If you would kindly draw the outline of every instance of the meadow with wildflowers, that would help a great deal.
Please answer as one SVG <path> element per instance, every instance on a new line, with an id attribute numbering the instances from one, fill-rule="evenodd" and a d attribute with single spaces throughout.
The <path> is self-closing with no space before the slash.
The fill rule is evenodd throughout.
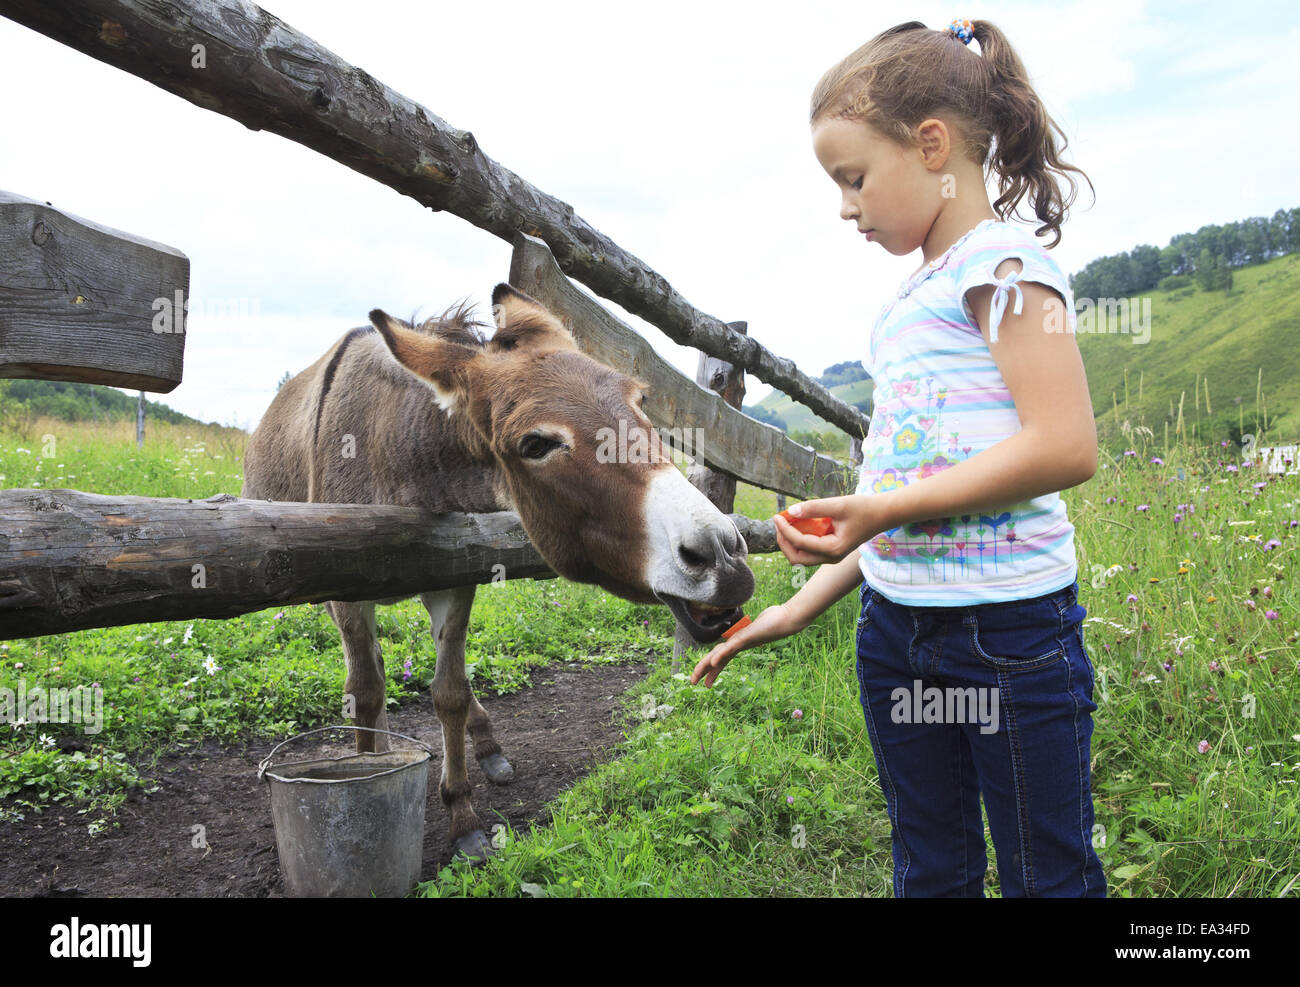
<path id="1" fill-rule="evenodd" d="M 1096 674 L 1093 763 L 1097 847 L 1116 897 L 1289 896 L 1300 883 L 1300 656 L 1295 554 L 1300 534 L 1300 474 L 1264 474 L 1231 443 L 1166 445 L 1140 426 L 1127 429 L 1092 480 L 1064 493 L 1076 531 L 1086 644 Z M 561 660 L 618 661 L 656 659 L 656 670 L 626 697 L 626 738 L 619 758 L 595 770 L 553 803 L 551 825 L 508 837 L 485 867 L 449 866 L 419 889 L 425 896 L 890 895 L 890 826 L 858 702 L 853 663 L 857 598 L 849 594 L 800 635 L 741 655 L 711 691 L 687 684 L 689 666 L 671 668 L 672 618 L 666 609 L 628 604 L 596 588 L 552 580 L 514 580 L 480 589 L 467 650 L 476 689 L 510 691 L 526 686 L 530 669 Z M 0 688 L 87 684 L 104 692 L 104 729 L 92 736 L 58 723 L 0 723 L 0 816 L 36 822 L 50 806 L 77 807 L 93 834 L 109 828 L 126 787 L 148 783 L 151 755 L 208 737 L 278 739 L 318 723 L 336 722 L 344 670 L 337 632 L 321 608 L 299 605 L 226 620 L 159 623 L 0 642 Z M 128 426 L 92 428 L 38 421 L 23 434 L 0 434 L 0 482 L 6 487 L 68 487 L 99 492 L 200 498 L 240 490 L 240 447 L 194 426 L 156 427 L 140 452 Z M 434 653 L 424 612 L 414 600 L 378 611 L 392 702 L 408 699 L 431 681 Z M 802 574 L 778 554 L 750 557 L 758 585 L 748 613 L 789 598 Z M 776 512 L 774 495 L 741 484 L 736 510 L 758 518 Z M 999 892 L 991 845 L 988 893 Z"/>

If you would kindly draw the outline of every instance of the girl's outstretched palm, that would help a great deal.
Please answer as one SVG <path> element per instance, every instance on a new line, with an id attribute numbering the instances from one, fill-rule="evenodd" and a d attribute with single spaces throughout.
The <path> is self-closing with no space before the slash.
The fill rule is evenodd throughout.
<path id="1" fill-rule="evenodd" d="M 741 651 L 797 633 L 802 627 L 794 618 L 786 604 L 777 604 L 767 608 L 749 624 L 729 639 L 720 643 L 697 663 L 690 680 L 692 685 L 697 684 L 703 675 L 706 688 L 711 688 L 717 677 L 732 658 Z"/>

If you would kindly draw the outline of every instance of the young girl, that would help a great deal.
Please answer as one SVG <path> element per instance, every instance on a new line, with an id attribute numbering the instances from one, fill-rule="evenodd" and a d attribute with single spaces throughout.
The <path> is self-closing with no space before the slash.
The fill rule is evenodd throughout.
<path id="1" fill-rule="evenodd" d="M 924 263 L 883 309 L 867 343 L 866 363 L 874 383 L 874 407 L 856 494 L 796 504 L 790 514 L 831 517 L 834 531 L 821 537 L 802 534 L 778 514 L 777 541 L 791 563 L 824 565 L 788 602 L 765 609 L 753 623 L 702 658 L 691 677 L 710 686 L 735 653 L 799 632 L 854 586 L 862 586 L 856 645 L 860 698 L 891 820 L 895 896 L 982 896 L 987 863 L 979 799 L 985 803 L 1003 896 L 1105 896 L 1105 878 L 1093 846 L 1090 751 L 1093 675 L 1083 642 L 1073 530 L 1059 492 L 1083 482 L 1097 471 L 1097 434 L 1084 370 L 1074 337 L 1074 303 L 1067 279 L 1032 234 L 1004 220 L 1026 194 L 1054 247 L 1076 187 L 1051 135 L 1055 129 L 1004 34 L 987 21 L 957 21 L 943 32 L 912 22 L 887 30 L 834 66 L 815 87 L 811 110 L 812 146 L 841 193 L 840 216 L 895 256 L 921 249 Z M 985 164 L 996 174 L 1000 195 L 991 208 L 985 182 Z M 1053 176 L 1068 180 L 1071 194 L 1064 201 Z"/>

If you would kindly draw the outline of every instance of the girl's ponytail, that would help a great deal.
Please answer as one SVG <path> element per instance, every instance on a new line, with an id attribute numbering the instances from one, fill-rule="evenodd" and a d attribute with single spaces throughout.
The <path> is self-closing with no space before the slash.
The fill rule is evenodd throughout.
<path id="1" fill-rule="evenodd" d="M 1092 186 L 1085 173 L 1061 160 L 1060 155 L 1069 144 L 1065 135 L 1047 112 L 1031 85 L 1025 67 L 1003 33 L 992 22 L 972 21 L 974 39 L 979 42 L 981 54 L 988 64 L 995 83 L 991 93 L 991 121 L 994 137 L 988 165 L 997 175 L 1000 194 L 993 206 L 1003 218 L 1014 211 L 1021 199 L 1028 194 L 1034 213 L 1043 224 L 1035 234 L 1053 233 L 1055 237 L 1049 248 L 1060 242 L 1060 225 L 1077 194 L 1077 184 L 1069 172 L 1077 172 Z M 1070 194 L 1064 198 L 1053 175 L 1060 175 L 1069 184 Z M 1059 149 L 1053 131 L 1060 137 Z"/>
<path id="2" fill-rule="evenodd" d="M 972 21 L 972 30 L 982 55 L 970 50 L 951 32 L 930 30 L 916 21 L 898 25 L 880 34 L 832 67 L 820 80 L 811 99 L 810 124 L 824 117 L 862 120 L 903 146 L 916 146 L 914 127 L 939 113 L 947 114 L 960 133 L 954 133 L 954 148 L 997 175 L 999 194 L 993 208 L 1004 221 L 1027 194 L 1041 226 L 1034 233 L 1056 235 L 1049 248 L 1059 244 L 1061 225 L 1078 189 L 1069 172 L 1076 172 L 1092 185 L 1082 170 L 1061 161 L 1060 154 L 1068 144 L 1063 133 L 1047 113 L 1030 84 L 1026 70 L 1005 36 L 989 21 Z M 1069 184 L 1069 196 L 1063 196 L 1055 178 L 1059 175 Z M 1059 149 L 1053 133 L 1060 135 Z"/>

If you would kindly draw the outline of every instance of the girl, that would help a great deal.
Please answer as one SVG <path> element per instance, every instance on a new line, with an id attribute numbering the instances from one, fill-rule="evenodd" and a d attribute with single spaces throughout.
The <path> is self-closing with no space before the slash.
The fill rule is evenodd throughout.
<path id="1" fill-rule="evenodd" d="M 921 248 L 924 263 L 882 311 L 866 346 L 875 402 L 856 494 L 795 504 L 791 515 L 831 517 L 834 530 L 821 538 L 803 534 L 777 514 L 777 542 L 791 563 L 824 565 L 789 601 L 772 607 L 700 661 L 691 679 L 709 687 L 736 653 L 801 631 L 852 587 L 861 586 L 856 645 L 860 698 L 891 822 L 895 896 L 982 896 L 986 861 L 980 799 L 985 803 L 1003 896 L 1105 896 L 1105 878 L 1093 845 L 1090 751 L 1093 675 L 1083 641 L 1072 527 L 1058 492 L 1083 482 L 1097 471 L 1097 442 L 1087 382 L 1075 339 L 1073 297 L 1065 276 L 1033 235 L 1005 220 L 1026 194 L 1053 247 L 1076 188 L 1051 132 L 1061 133 L 1033 92 L 1022 64 L 1002 33 L 988 21 L 958 21 L 942 32 L 911 21 L 879 35 L 828 71 L 812 94 L 811 125 L 815 155 L 841 192 L 840 216 L 897 257 Z M 985 182 L 985 164 L 997 175 L 1000 196 L 991 208 Z M 1063 200 L 1055 174 L 1069 181 L 1071 195 Z"/>

